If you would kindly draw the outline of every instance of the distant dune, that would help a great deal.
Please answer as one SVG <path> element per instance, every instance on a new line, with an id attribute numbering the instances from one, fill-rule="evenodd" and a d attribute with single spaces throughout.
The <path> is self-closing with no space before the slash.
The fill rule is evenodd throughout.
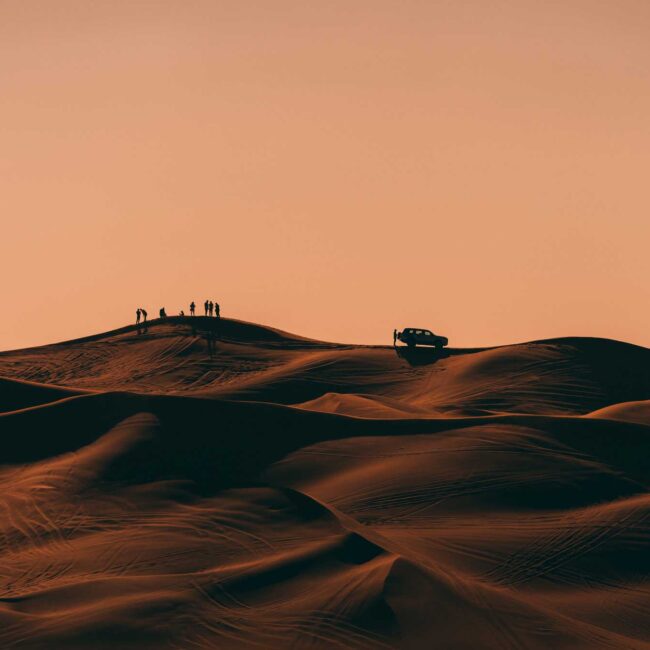
<path id="1" fill-rule="evenodd" d="M 558 649 L 650 649 L 650 349 L 604 339 L 566 338 L 486 349 L 410 350 L 319 342 L 250 323 L 199 317 L 166 319 L 64 343 L 0 353 L 0 485 L 0 648 L 57 649 L 325 648 Z"/>

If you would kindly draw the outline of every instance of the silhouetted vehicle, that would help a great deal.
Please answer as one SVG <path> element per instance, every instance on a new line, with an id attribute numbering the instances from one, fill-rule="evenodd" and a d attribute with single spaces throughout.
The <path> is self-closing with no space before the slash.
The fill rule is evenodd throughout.
<path id="1" fill-rule="evenodd" d="M 410 347 L 414 347 L 417 345 L 424 345 L 433 346 L 437 349 L 441 349 L 448 344 L 448 340 L 446 337 L 433 334 L 430 330 L 411 328 L 406 328 L 401 332 L 397 332 L 397 338 Z"/>

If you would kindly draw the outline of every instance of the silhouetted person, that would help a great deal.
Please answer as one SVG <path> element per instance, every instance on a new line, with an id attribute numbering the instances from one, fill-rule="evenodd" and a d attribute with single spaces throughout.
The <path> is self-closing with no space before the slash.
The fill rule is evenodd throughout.
<path id="1" fill-rule="evenodd" d="M 220 307 L 219 303 L 215 301 L 214 305 L 214 309 L 215 317 L 220 318 Z"/>
<path id="2" fill-rule="evenodd" d="M 179 314 L 179 316 L 184 317 L 185 315 L 184 311 L 182 309 Z"/>
<path id="3" fill-rule="evenodd" d="M 205 316 L 208 316 L 209 301 L 207 299 L 204 304 L 205 314 Z"/>
<path id="4" fill-rule="evenodd" d="M 164 307 L 159 310 L 159 315 L 161 319 L 162 319 L 166 318 L 166 314 L 165 309 Z"/>
<path id="5" fill-rule="evenodd" d="M 194 316 L 195 314 L 195 304 L 193 300 L 190 305 L 190 312 L 191 316 Z"/>
<path id="6" fill-rule="evenodd" d="M 142 308 L 141 307 L 141 312 L 144 322 L 148 321 L 147 320 L 147 317 L 148 315 L 146 310 Z"/>
<path id="7" fill-rule="evenodd" d="M 140 323 L 141 315 L 141 310 L 138 308 L 136 311 L 136 324 L 138 324 Z"/>
<path id="8" fill-rule="evenodd" d="M 394 348 L 396 346 L 397 338 L 397 331 L 395 328 L 393 331 L 393 344 Z"/>
<path id="9" fill-rule="evenodd" d="M 214 304 L 211 300 L 209 303 L 208 309 L 208 313 L 210 317 L 213 315 Z"/>

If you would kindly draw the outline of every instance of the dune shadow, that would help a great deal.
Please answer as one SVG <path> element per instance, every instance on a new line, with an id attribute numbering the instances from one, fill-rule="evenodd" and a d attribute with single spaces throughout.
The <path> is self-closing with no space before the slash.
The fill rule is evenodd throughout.
<path id="1" fill-rule="evenodd" d="M 441 359 L 446 358 L 450 356 L 450 352 L 444 349 L 426 348 L 411 348 L 403 346 L 397 346 L 394 348 L 398 357 L 406 360 L 409 365 L 414 366 L 432 365 Z"/>
<path id="2" fill-rule="evenodd" d="M 217 343 L 221 338 L 221 319 L 217 318 L 189 316 L 178 316 L 169 319 L 174 323 L 188 326 L 192 336 L 199 336 L 205 339 L 208 356 L 212 358 L 217 354 Z"/>
<path id="3" fill-rule="evenodd" d="M 210 357 L 214 357 L 216 353 L 217 349 L 216 350 L 217 333 L 212 329 L 208 329 L 203 332 L 206 341 L 208 353 Z"/>

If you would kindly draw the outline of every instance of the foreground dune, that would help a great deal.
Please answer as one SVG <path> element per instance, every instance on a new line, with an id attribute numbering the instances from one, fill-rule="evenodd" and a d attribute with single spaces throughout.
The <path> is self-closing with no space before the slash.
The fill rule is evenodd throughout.
<path id="1" fill-rule="evenodd" d="M 1 457 L 0 476 L 0 648 L 528 648 L 650 648 L 650 493 L 650 350 L 601 339 L 557 339 L 483 350 L 407 351 L 377 346 L 350 346 L 314 341 L 238 321 L 195 318 L 152 322 L 146 331 L 131 327 L 76 341 L 0 354 Z"/>

